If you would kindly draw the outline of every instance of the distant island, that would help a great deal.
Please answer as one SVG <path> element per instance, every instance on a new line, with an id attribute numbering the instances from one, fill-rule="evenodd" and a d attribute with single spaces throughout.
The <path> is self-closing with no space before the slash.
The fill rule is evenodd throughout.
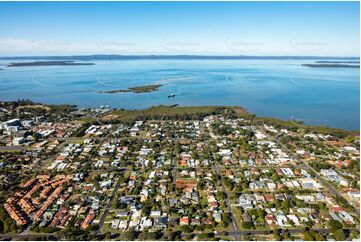
<path id="1" fill-rule="evenodd" d="M 315 63 L 331 64 L 358 64 L 361 62 L 359 61 L 352 61 L 343 60 L 339 61 L 315 61 Z"/>
<path id="2" fill-rule="evenodd" d="M 147 93 L 151 92 L 158 91 L 159 87 L 163 86 L 159 84 L 155 84 L 157 85 L 149 85 L 139 86 L 131 87 L 127 89 L 112 90 L 108 91 L 102 91 L 98 93 L 105 93 L 110 94 L 122 92 L 126 92 L 141 93 Z"/>
<path id="3" fill-rule="evenodd" d="M 339 64 L 335 63 L 331 64 L 321 63 L 323 64 L 318 63 L 320 64 L 302 64 L 301 66 L 309 67 L 314 68 L 360 68 L 360 65 L 343 64 Z"/>
<path id="4" fill-rule="evenodd" d="M 11 67 L 18 67 L 35 66 L 64 66 L 83 65 L 94 65 L 94 63 L 81 63 L 73 61 L 37 61 L 33 62 L 23 62 L 11 63 L 8 65 L 6 66 Z"/>

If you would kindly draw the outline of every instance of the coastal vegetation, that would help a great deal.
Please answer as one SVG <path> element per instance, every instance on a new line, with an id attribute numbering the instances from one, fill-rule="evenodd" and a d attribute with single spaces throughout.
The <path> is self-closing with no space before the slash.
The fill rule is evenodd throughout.
<path id="1" fill-rule="evenodd" d="M 266 124 L 271 125 L 277 128 L 286 128 L 292 131 L 300 130 L 306 133 L 311 132 L 322 134 L 331 134 L 337 137 L 351 139 L 359 135 L 359 130 L 348 130 L 323 126 L 309 125 L 305 124 L 301 121 L 295 120 L 285 120 L 269 117 L 258 117 L 239 106 L 184 106 L 172 105 L 168 106 L 164 105 L 154 106 L 147 109 L 136 110 L 114 109 L 107 112 L 98 119 L 93 117 L 83 117 L 78 120 L 84 123 L 95 123 L 99 121 L 106 123 L 112 123 L 123 122 L 130 123 L 136 120 L 147 120 L 151 119 L 158 120 L 174 120 L 178 119 L 187 120 L 199 120 L 209 115 L 221 114 L 230 118 L 243 118 L 248 119 L 255 124 Z M 71 105 L 50 105 L 32 102 L 31 100 L 19 100 L 15 102 L 11 102 L 11 106 L 14 106 L 23 111 L 30 110 L 34 113 L 34 109 L 39 111 L 38 115 L 51 114 L 56 120 L 56 115 L 64 112 L 69 113 L 75 110 L 77 106 Z"/>
<path id="2" fill-rule="evenodd" d="M 225 116 L 232 117 L 245 118 L 250 119 L 252 123 L 259 124 L 266 123 L 264 124 L 272 125 L 277 128 L 286 128 L 292 131 L 302 130 L 306 133 L 311 132 L 322 134 L 331 134 L 340 138 L 350 137 L 359 135 L 359 130 L 346 130 L 337 128 L 333 128 L 325 126 L 307 125 L 301 121 L 289 120 L 285 120 L 269 117 L 258 117 L 246 111 L 244 108 L 236 106 L 179 106 L 175 105 L 169 106 L 162 105 L 158 106 L 155 106 L 148 109 L 140 110 L 129 110 L 121 109 L 115 110 L 105 116 L 100 120 L 107 122 L 121 121 L 126 122 L 132 122 L 136 120 L 159 119 L 169 120 L 170 119 L 198 120 L 206 116 L 214 114 L 224 114 Z"/>
<path id="3" fill-rule="evenodd" d="M 163 86 L 159 84 L 154 84 L 156 85 L 149 85 L 139 86 L 131 87 L 127 89 L 112 90 L 108 91 L 102 91 L 98 93 L 105 93 L 110 94 L 124 92 L 142 93 L 146 93 L 151 92 L 158 91 L 159 87 Z"/>
<path id="4" fill-rule="evenodd" d="M 200 119 L 208 115 L 219 114 L 223 111 L 232 109 L 220 106 L 185 106 L 181 107 L 176 105 L 169 106 L 161 105 L 159 106 L 155 106 L 147 109 L 141 110 L 129 110 L 121 109 L 112 111 L 110 114 L 105 116 L 102 120 L 115 120 L 120 121 L 131 122 L 135 120 L 160 119 L 168 120 L 171 119 L 182 119 L 186 120 L 195 119 L 195 120 Z"/>

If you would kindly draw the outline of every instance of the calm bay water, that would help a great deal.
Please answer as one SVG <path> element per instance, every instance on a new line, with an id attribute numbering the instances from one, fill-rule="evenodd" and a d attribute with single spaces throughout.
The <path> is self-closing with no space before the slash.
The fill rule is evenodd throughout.
<path id="1" fill-rule="evenodd" d="M 132 60 L 110 61 L 94 61 L 95 65 L 88 66 L 6 67 L 8 63 L 17 61 L 0 60 L 0 96 L 0 100 L 15 100 L 19 98 L 26 98 L 38 102 L 58 104 L 75 104 L 82 107 L 98 107 L 102 105 L 131 109 L 141 109 L 160 104 L 168 105 L 177 104 L 186 106 L 193 105 L 239 105 L 259 116 L 267 116 L 285 119 L 291 119 L 301 120 L 308 124 L 317 124 L 348 129 L 359 129 L 360 118 L 360 76 L 358 68 L 317 68 L 301 67 L 302 63 L 312 63 L 316 60 Z M 128 93 L 102 94 L 98 91 L 125 89 L 129 87 L 159 83 L 163 85 L 158 92 L 137 94 Z M 175 98 L 166 97 L 172 93 L 176 94 Z"/>

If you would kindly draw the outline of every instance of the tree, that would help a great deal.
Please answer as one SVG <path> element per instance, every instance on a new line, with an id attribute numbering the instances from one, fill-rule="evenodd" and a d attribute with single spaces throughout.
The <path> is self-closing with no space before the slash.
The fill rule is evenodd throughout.
<path id="1" fill-rule="evenodd" d="M 126 203 L 122 203 L 118 201 L 117 208 L 120 209 L 126 209 L 127 208 L 127 204 Z"/>
<path id="2" fill-rule="evenodd" d="M 266 215 L 267 214 L 266 211 L 262 210 L 263 209 L 258 209 L 257 212 L 258 217 L 260 217 L 264 218 Z"/>
<path id="3" fill-rule="evenodd" d="M 110 240 L 112 239 L 111 233 L 109 232 L 108 231 L 105 235 L 105 240 L 109 241 Z"/>
<path id="4" fill-rule="evenodd" d="M 282 237 L 283 235 L 284 240 L 290 240 L 291 236 L 290 231 L 288 229 L 284 229 L 286 230 L 283 230 Z"/>
<path id="5" fill-rule="evenodd" d="M 257 224 L 261 226 L 265 226 L 266 222 L 264 217 L 259 216 L 256 220 Z"/>
<path id="6" fill-rule="evenodd" d="M 204 224 L 196 226 L 195 230 L 196 229 L 198 231 L 203 231 L 205 229 L 205 225 Z"/>
<path id="7" fill-rule="evenodd" d="M 142 209 L 142 215 L 145 216 L 149 216 L 151 209 L 151 208 L 147 206 L 143 206 Z"/>
<path id="8" fill-rule="evenodd" d="M 155 232 L 149 232 L 151 233 L 144 232 L 140 234 L 139 233 L 138 239 L 141 240 L 156 240 L 160 238 L 159 234 Z"/>
<path id="9" fill-rule="evenodd" d="M 334 231 L 333 230 L 333 235 L 335 240 L 340 241 L 346 241 L 346 235 L 344 230 L 343 229 L 339 229 Z"/>
<path id="10" fill-rule="evenodd" d="M 232 222 L 232 217 L 230 213 L 223 213 L 222 216 L 222 221 L 228 223 L 228 224 Z"/>
<path id="11" fill-rule="evenodd" d="M 281 241 L 283 239 L 281 235 L 281 229 L 275 229 L 273 234 L 274 238 L 274 240 L 279 241 Z"/>
<path id="12" fill-rule="evenodd" d="M 350 238 L 355 239 L 359 237 L 359 232 L 356 230 L 352 230 L 350 233 Z"/>
<path id="13" fill-rule="evenodd" d="M 311 234 L 311 233 L 307 231 L 305 232 L 304 233 L 304 240 L 307 241 L 314 241 L 315 239 Z"/>
<path id="14" fill-rule="evenodd" d="M 7 212 L 5 210 L 3 206 L 0 206 L 0 224 L 2 224 L 2 232 L 0 229 L 0 232 L 8 233 L 13 231 L 17 230 L 17 227 L 13 219 L 11 219 Z"/>
<path id="15" fill-rule="evenodd" d="M 353 168 L 358 166 L 358 162 L 357 164 L 356 160 L 351 160 L 349 164 L 349 167 L 352 171 Z"/>
<path id="16" fill-rule="evenodd" d="M 227 198 L 227 194 L 225 192 L 221 191 L 217 191 L 217 194 L 216 195 L 218 200 L 222 201 L 226 199 Z"/>
<path id="17" fill-rule="evenodd" d="M 335 230 L 339 230 L 343 228 L 343 226 L 339 221 L 335 220 L 331 220 L 328 222 L 328 226 L 332 231 Z"/>
<path id="18" fill-rule="evenodd" d="M 198 238 L 199 239 L 204 240 L 202 239 L 209 240 L 210 238 L 214 238 L 214 233 L 203 233 L 199 235 Z"/>
<path id="19" fill-rule="evenodd" d="M 321 233 L 313 232 L 312 234 L 315 239 L 315 240 L 320 241 L 325 241 L 326 239 L 326 237 Z"/>
<path id="20" fill-rule="evenodd" d="M 119 240 L 122 241 L 122 240 L 127 241 L 135 241 L 133 240 L 137 239 L 137 235 L 139 235 L 135 232 L 133 231 L 129 231 L 127 232 L 121 233 L 119 237 Z"/>
<path id="21" fill-rule="evenodd" d="M 171 232 L 171 240 L 173 241 L 182 239 L 181 238 L 181 232 L 179 231 L 173 231 L 175 232 Z"/>
<path id="22" fill-rule="evenodd" d="M 88 234 L 86 231 L 84 231 L 78 227 L 70 226 L 68 226 L 63 230 L 56 232 L 56 237 L 59 237 L 59 239 L 64 240 L 87 240 Z"/>
<path id="23" fill-rule="evenodd" d="M 254 217 L 258 216 L 258 214 L 257 209 L 250 209 L 248 212 L 249 215 L 252 216 L 256 216 Z"/>
<path id="24" fill-rule="evenodd" d="M 321 210 L 327 209 L 326 208 L 326 204 L 324 202 L 320 202 L 316 205 L 318 205 L 318 209 Z"/>
<path id="25" fill-rule="evenodd" d="M 193 232 L 193 228 L 191 226 L 187 225 L 182 225 L 180 228 L 180 230 L 184 233 L 189 233 Z"/>
<path id="26" fill-rule="evenodd" d="M 251 229 L 253 227 L 253 223 L 251 222 L 243 221 L 242 223 L 242 227 L 244 227 L 246 229 Z"/>
<path id="27" fill-rule="evenodd" d="M 289 204 L 288 200 L 285 200 L 281 202 L 281 206 L 282 210 L 286 213 L 289 213 L 290 204 Z"/>
<path id="28" fill-rule="evenodd" d="M 229 223 L 225 221 L 222 221 L 221 224 L 223 228 L 227 228 L 229 225 Z"/>
<path id="29" fill-rule="evenodd" d="M 226 186 L 231 190 L 233 190 L 234 186 L 234 185 L 230 179 L 229 178 L 225 178 L 223 179 L 225 186 Z"/>
<path id="30" fill-rule="evenodd" d="M 34 133 L 32 136 L 35 142 L 37 142 L 42 138 L 41 134 L 37 133 Z"/>
<path id="31" fill-rule="evenodd" d="M 185 236 L 184 239 L 188 241 L 193 240 L 194 236 L 193 234 L 189 234 Z M 175 239 L 171 239 L 171 241 L 177 240 L 181 240 L 181 236 L 179 235 L 180 236 Z"/>

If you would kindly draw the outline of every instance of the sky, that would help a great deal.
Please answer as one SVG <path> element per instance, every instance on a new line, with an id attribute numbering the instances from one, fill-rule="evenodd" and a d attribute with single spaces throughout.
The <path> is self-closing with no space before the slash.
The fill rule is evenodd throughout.
<path id="1" fill-rule="evenodd" d="M 354 2 L 0 2 L 0 56 L 55 55 L 104 54 L 115 54 L 134 55 L 141 54 L 170 55 L 179 54 L 202 55 L 286 55 L 319 56 L 359 56 L 360 30 L 360 9 L 359 2 Z"/>

